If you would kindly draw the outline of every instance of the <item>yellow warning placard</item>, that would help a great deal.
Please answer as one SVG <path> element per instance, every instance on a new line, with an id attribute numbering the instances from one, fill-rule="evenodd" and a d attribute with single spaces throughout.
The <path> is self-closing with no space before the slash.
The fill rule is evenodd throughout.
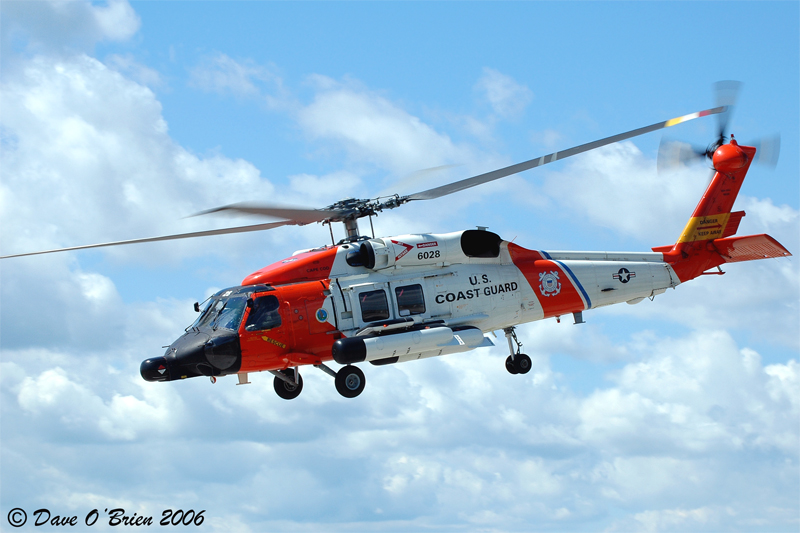
<path id="1" fill-rule="evenodd" d="M 721 213 L 721 214 L 692 217 L 687 224 L 678 242 L 680 243 L 716 239 L 721 237 L 730 217 L 731 213 Z"/>

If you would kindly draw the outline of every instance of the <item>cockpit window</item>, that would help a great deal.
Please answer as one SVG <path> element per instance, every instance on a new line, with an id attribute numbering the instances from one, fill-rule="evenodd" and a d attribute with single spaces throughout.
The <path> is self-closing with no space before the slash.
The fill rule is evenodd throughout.
<path id="1" fill-rule="evenodd" d="M 279 312 L 279 302 L 277 297 L 273 295 L 269 295 L 256 298 L 253 303 L 253 307 L 247 319 L 245 326 L 245 331 L 258 331 L 272 329 L 281 325 L 281 318 Z"/>
<path id="2" fill-rule="evenodd" d="M 219 299 L 211 299 L 195 322 L 189 327 L 194 328 L 200 328 L 209 324 L 210 322 L 216 315 L 223 304 Z"/>
<path id="3" fill-rule="evenodd" d="M 212 328 L 223 328 L 238 331 L 246 305 L 246 297 L 237 297 L 235 298 L 229 298 L 219 312 L 217 316 L 212 322 Z"/>
<path id="4" fill-rule="evenodd" d="M 191 327 L 196 328 L 211 327 L 214 329 L 221 328 L 237 330 L 241 321 L 246 304 L 246 299 L 244 294 L 236 297 L 212 299 L 195 322 Z"/>

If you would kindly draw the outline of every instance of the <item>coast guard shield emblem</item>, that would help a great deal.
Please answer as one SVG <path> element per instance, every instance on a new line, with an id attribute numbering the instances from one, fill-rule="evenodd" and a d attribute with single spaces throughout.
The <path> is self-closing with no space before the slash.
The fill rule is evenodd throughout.
<path id="1" fill-rule="evenodd" d="M 552 271 L 548 272 L 539 273 L 540 283 L 539 289 L 542 295 L 548 297 L 552 295 L 559 295 L 561 288 L 561 284 L 559 281 L 559 273 L 556 271 Z"/>

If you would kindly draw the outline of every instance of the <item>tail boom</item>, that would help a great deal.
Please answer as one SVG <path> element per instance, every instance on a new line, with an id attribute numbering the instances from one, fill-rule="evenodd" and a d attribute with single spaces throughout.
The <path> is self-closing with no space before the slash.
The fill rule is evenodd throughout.
<path id="1" fill-rule="evenodd" d="M 733 138 L 730 143 L 719 147 L 714 154 L 713 161 L 716 173 L 676 243 L 672 245 L 652 248 L 654 252 L 663 252 L 664 259 L 674 270 L 682 283 L 701 275 L 710 269 L 728 263 L 789 256 L 792 254 L 768 234 L 733 237 L 745 213 L 741 211 L 731 212 L 732 208 L 756 151 L 754 147 L 740 146 Z"/>

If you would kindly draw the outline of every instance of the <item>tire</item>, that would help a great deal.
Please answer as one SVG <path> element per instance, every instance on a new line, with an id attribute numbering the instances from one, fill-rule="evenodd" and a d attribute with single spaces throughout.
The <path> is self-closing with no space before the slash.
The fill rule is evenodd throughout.
<path id="1" fill-rule="evenodd" d="M 341 368 L 337 373 L 335 379 L 335 385 L 337 390 L 343 397 L 350 398 L 354 398 L 363 392 L 366 382 L 364 374 L 359 368 L 351 365 L 348 365 Z"/>
<path id="2" fill-rule="evenodd" d="M 505 363 L 506 370 L 511 374 L 517 374 L 518 372 L 512 360 L 511 356 L 508 356 Z"/>
<path id="3" fill-rule="evenodd" d="M 273 382 L 274 389 L 278 396 L 286 400 L 290 400 L 299 396 L 303 388 L 303 383 L 302 376 L 298 374 L 297 379 L 298 383 L 296 387 L 276 376 Z M 293 377 L 293 371 L 289 370 L 287 371 L 280 371 L 285 375 Z"/>
<path id="4" fill-rule="evenodd" d="M 529 372 L 532 366 L 532 362 L 529 356 L 525 354 L 517 354 L 514 359 L 514 365 L 516 370 L 518 374 L 525 374 Z"/>

